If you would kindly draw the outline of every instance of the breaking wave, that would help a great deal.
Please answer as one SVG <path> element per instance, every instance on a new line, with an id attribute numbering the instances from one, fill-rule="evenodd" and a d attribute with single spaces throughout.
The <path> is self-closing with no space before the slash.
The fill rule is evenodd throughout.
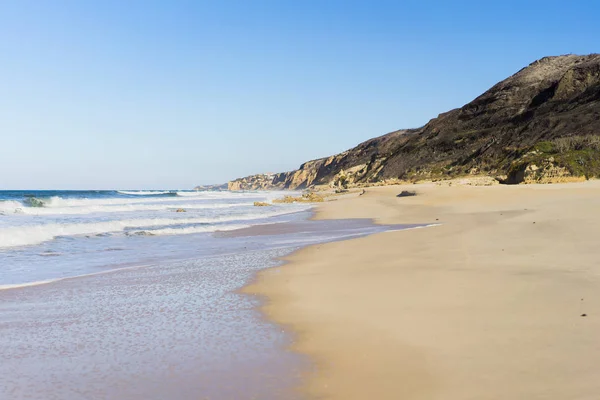
<path id="1" fill-rule="evenodd" d="M 23 208 L 23 204 L 17 201 L 14 201 L 8 200 L 6 201 L 0 201 L 0 214 L 5 215 L 5 214 L 19 212 L 16 210 Z"/>
<path id="2" fill-rule="evenodd" d="M 174 211 L 181 208 L 188 210 L 221 209 L 252 206 L 251 202 L 226 204 L 195 204 L 191 203 L 177 204 L 160 203 L 156 204 L 127 204 L 78 206 L 52 207 L 48 206 L 42 207 L 24 207 L 21 203 L 13 202 L 3 207 L 0 203 L 0 212 L 4 211 L 4 214 L 11 213 L 31 215 L 82 215 L 96 213 L 120 213 L 142 211 Z"/>
<path id="3" fill-rule="evenodd" d="M 281 196 L 278 192 L 268 194 L 254 193 L 210 192 L 177 192 L 176 196 L 145 197 L 142 195 L 135 197 L 87 198 L 67 198 L 55 196 L 45 198 L 27 197 L 21 201 L 11 200 L 0 200 L 0 214 L 21 213 L 31 215 L 74 214 L 83 214 L 99 212 L 122 212 L 147 210 L 151 211 L 168 210 L 172 208 L 200 209 L 207 208 L 227 208 L 253 204 L 248 201 L 254 198 L 267 198 L 268 201 Z"/>
<path id="4" fill-rule="evenodd" d="M 198 226 L 194 227 L 174 228 L 166 228 L 147 230 L 139 231 L 135 231 L 131 234 L 138 235 L 148 235 L 152 236 L 157 235 L 178 235 L 199 233 L 221 231 L 226 231 L 240 229 L 250 226 L 249 224 L 237 224 L 233 225 L 213 226 Z"/>
<path id="5" fill-rule="evenodd" d="M 191 192 L 178 191 L 177 193 L 176 191 L 177 196 L 188 197 L 195 197 L 199 196 L 206 195 L 206 192 L 195 191 Z"/>
<path id="6" fill-rule="evenodd" d="M 117 191 L 117 193 L 128 195 L 129 195 L 150 196 L 172 194 L 172 192 L 170 191 Z"/>
<path id="7" fill-rule="evenodd" d="M 37 244 L 52 240 L 58 237 L 69 236 L 111 234 L 136 229 L 154 227 L 163 229 L 151 233 L 155 235 L 166 234 L 181 234 L 201 232 L 209 232 L 221 229 L 227 229 L 227 225 L 220 225 L 228 222 L 253 220 L 291 213 L 298 210 L 288 209 L 279 209 L 264 213 L 250 213 L 238 216 L 232 215 L 226 215 L 214 217 L 190 218 L 161 218 L 131 219 L 84 223 L 51 223 L 0 228 L 0 248 L 23 246 Z"/>

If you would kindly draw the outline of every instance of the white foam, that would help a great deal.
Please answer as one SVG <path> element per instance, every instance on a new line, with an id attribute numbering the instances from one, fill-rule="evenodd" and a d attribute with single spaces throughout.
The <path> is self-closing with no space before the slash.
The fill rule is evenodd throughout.
<path id="1" fill-rule="evenodd" d="M 204 195 L 206 195 L 206 192 L 195 191 L 193 192 L 187 192 L 179 191 L 175 193 L 179 196 L 186 197 L 196 197 Z"/>
<path id="2" fill-rule="evenodd" d="M 141 211 L 167 211 L 182 208 L 186 210 L 215 209 L 234 208 L 238 207 L 251 206 L 253 203 L 246 203 L 221 204 L 211 203 L 195 203 L 176 204 L 163 203 L 153 204 L 131 204 L 101 205 L 61 207 L 17 207 L 8 212 L 13 212 L 18 208 L 20 214 L 33 215 L 81 215 L 95 213 L 118 213 Z"/>
<path id="3" fill-rule="evenodd" d="M 138 195 L 142 196 L 155 195 L 162 195 L 172 193 L 169 191 L 116 191 L 119 193 L 129 195 Z"/>
<path id="4" fill-rule="evenodd" d="M 56 278 L 58 279 L 54 279 L 39 281 L 30 282 L 18 284 L 12 284 L 0 285 L 0 290 L 4 290 L 20 288 L 34 286 L 42 285 L 51 283 L 56 282 L 62 280 L 61 278 Z"/>
<path id="5" fill-rule="evenodd" d="M 4 214 L 9 214 L 17 212 L 32 215 L 69 214 L 85 214 L 93 212 L 113 212 L 145 210 L 157 210 L 173 208 L 222 208 L 235 207 L 243 203 L 218 203 L 218 198 L 195 198 L 191 199 L 188 197 L 179 198 L 175 197 L 153 198 L 143 198 L 141 195 L 140 198 L 118 198 L 96 199 L 66 199 L 59 197 L 53 197 L 42 200 L 43 207 L 32 207 L 26 206 L 17 201 L 0 201 L 0 211 Z M 253 203 L 246 202 L 242 205 L 249 205 Z M 136 208 L 132 205 L 138 205 Z"/>
<path id="6" fill-rule="evenodd" d="M 166 227 L 178 225 L 210 224 L 252 220 L 286 214 L 297 211 L 297 209 L 287 207 L 267 212 L 243 214 L 238 216 L 234 215 L 228 215 L 210 218 L 156 218 L 120 220 L 86 223 L 51 223 L 35 225 L 13 226 L 0 229 L 0 248 L 5 248 L 37 244 L 52 240 L 58 236 L 94 235 L 108 233 L 122 232 L 131 228 L 160 227 Z"/>
<path id="7" fill-rule="evenodd" d="M 248 224 L 234 224 L 236 225 L 214 226 L 209 226 L 177 228 L 167 228 L 148 230 L 133 232 L 135 234 L 165 235 L 181 235 L 199 233 L 213 232 L 220 231 L 227 231 L 245 228 L 251 226 Z"/>
<path id="8" fill-rule="evenodd" d="M 237 192 L 185 192 L 179 191 L 178 194 L 182 196 L 154 197 L 145 197 L 141 195 L 133 198 L 120 197 L 102 198 L 64 198 L 56 196 L 48 198 L 35 199 L 36 203 L 42 205 L 37 207 L 31 207 L 17 201 L 0 201 L 0 213 L 4 214 L 49 215 L 57 214 L 72 215 L 80 215 L 92 213 L 124 212 L 137 211 L 153 211 L 168 210 L 173 208 L 196 209 L 222 208 L 237 207 L 243 205 L 251 205 L 252 199 L 258 199 L 269 201 L 282 196 L 282 192 L 265 192 L 259 193 Z M 227 200 L 245 200 L 249 200 L 242 203 L 228 203 Z M 147 191 L 146 193 L 161 193 Z"/>
<path id="9" fill-rule="evenodd" d="M 15 289 L 34 286 L 44 285 L 62 281 L 67 280 L 71 280 L 86 277 L 108 274 L 126 270 L 130 270 L 142 268 L 149 266 L 148 265 L 141 265 L 135 265 L 112 269 L 96 272 L 85 274 L 71 276 L 37 281 L 21 283 L 0 285 L 0 290 L 4 290 Z"/>
<path id="10" fill-rule="evenodd" d="M 150 198 L 141 196 L 138 198 L 120 198 L 116 197 L 106 198 L 96 198 L 92 199 L 86 198 L 63 198 L 58 196 L 54 196 L 50 198 L 43 200 L 44 206 L 48 208 L 67 207 L 80 207 L 104 205 L 145 204 L 186 201 L 185 199 L 179 199 L 176 197 L 162 197 Z"/>
<path id="11" fill-rule="evenodd" d="M 23 204 L 17 201 L 7 200 L 3 201 L 0 201 L 0 213 L 5 214 L 14 213 L 18 210 L 24 208 Z"/>
<path id="12" fill-rule="evenodd" d="M 111 205 L 134 204 L 140 204 L 142 203 L 149 204 L 171 202 L 175 203 L 179 202 L 190 201 L 189 196 L 177 197 L 179 196 L 152 197 L 126 198 L 127 197 L 96 198 L 92 199 L 86 198 L 65 198 L 54 196 L 50 198 L 43 200 L 44 206 L 49 208 L 58 207 L 79 207 L 97 205 Z M 251 194 L 247 193 L 219 192 L 199 192 L 195 197 L 194 201 L 207 200 L 213 201 L 218 200 L 264 197 L 271 194 L 267 193 L 262 194 L 258 193 Z"/>

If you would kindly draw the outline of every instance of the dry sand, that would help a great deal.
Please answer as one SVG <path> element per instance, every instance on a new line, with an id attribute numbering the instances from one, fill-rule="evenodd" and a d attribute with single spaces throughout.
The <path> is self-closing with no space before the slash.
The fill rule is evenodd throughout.
<path id="1" fill-rule="evenodd" d="M 315 362 L 314 371 L 308 373 L 304 389 L 312 399 L 353 399 L 600 399 L 600 181 L 582 183 L 538 186 L 440 187 L 433 184 L 371 188 L 362 196 L 325 203 L 318 207 L 317 218 L 371 217 L 382 223 L 442 223 L 437 227 L 377 234 L 365 238 L 308 247 L 286 258 L 291 262 L 281 267 L 264 271 L 246 291 L 266 295 L 269 300 L 264 310 L 268 317 L 298 332 L 293 349 L 310 356 Z M 396 194 L 407 188 L 419 192 L 415 197 L 395 198 Z"/>

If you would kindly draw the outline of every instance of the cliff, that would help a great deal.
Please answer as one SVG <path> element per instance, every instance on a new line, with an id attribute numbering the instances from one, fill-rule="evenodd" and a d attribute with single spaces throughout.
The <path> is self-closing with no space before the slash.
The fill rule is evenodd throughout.
<path id="1" fill-rule="evenodd" d="M 540 59 L 500 82 L 463 107 L 443 113 L 418 129 L 400 130 L 369 140 L 340 154 L 304 163 L 297 170 L 279 174 L 257 175 L 230 182 L 229 189 L 299 189 L 317 185 L 355 185 L 428 179 L 440 179 L 472 174 L 491 175 L 506 183 L 566 181 L 600 176 L 600 54 L 585 56 L 567 55 Z"/>
<path id="2" fill-rule="evenodd" d="M 228 188 L 228 184 L 214 184 L 212 185 L 200 185 L 195 187 L 194 190 L 199 191 L 212 191 L 227 190 Z"/>
<path id="3" fill-rule="evenodd" d="M 284 185 L 274 181 L 277 175 L 284 175 L 282 174 L 256 174 L 228 182 L 228 190 L 256 190 L 279 189 L 285 189 Z"/>

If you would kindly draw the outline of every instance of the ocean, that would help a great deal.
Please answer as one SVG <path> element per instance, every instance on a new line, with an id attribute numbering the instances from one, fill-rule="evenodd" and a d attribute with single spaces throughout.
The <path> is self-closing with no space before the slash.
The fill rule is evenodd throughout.
<path id="1" fill-rule="evenodd" d="M 381 231 L 414 227 L 375 225 L 366 220 L 310 221 L 310 204 L 276 204 L 266 207 L 254 207 L 254 201 L 268 202 L 283 196 L 283 192 L 164 191 L 0 191 L 0 398 L 15 399 L 254 399 L 292 399 L 300 395 L 292 389 L 299 384 L 301 373 L 312 366 L 308 360 L 286 350 L 294 336 L 263 318 L 258 309 L 261 299 L 237 293 L 261 269 L 280 265 L 279 258 L 306 245 L 363 236 Z"/>
<path id="2" fill-rule="evenodd" d="M 271 207 L 254 207 L 253 201 L 268 201 L 283 195 L 277 192 L 260 193 L 173 191 L 0 191 L 0 285 L 19 285 L 85 274 L 163 259 L 183 257 L 207 250 L 202 241 L 210 236 L 210 232 L 230 230 L 267 222 L 281 222 L 293 219 L 290 214 L 308 209 L 306 205 L 275 205 Z"/>

